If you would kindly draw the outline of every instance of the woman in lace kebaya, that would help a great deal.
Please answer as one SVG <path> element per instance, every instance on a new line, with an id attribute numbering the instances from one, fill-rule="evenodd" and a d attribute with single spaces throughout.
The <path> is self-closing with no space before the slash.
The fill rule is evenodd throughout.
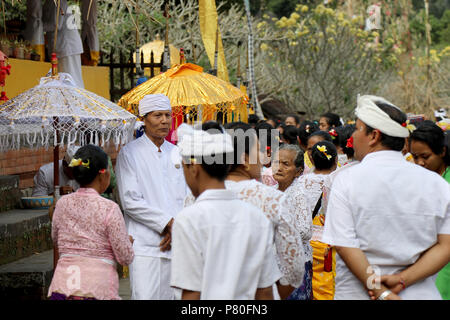
<path id="1" fill-rule="evenodd" d="M 293 290 L 301 285 L 304 274 L 305 254 L 301 239 L 301 231 L 307 228 L 308 222 L 303 219 L 307 216 L 306 196 L 301 192 L 296 196 L 304 199 L 296 206 L 287 200 L 282 192 L 257 181 L 260 177 L 261 171 L 259 144 L 256 134 L 249 125 L 242 123 L 227 126 L 233 138 L 234 150 L 234 161 L 230 172 L 225 181 L 226 188 L 235 191 L 239 198 L 260 208 L 272 222 L 275 228 L 275 244 L 278 266 L 283 276 L 277 283 L 277 293 L 274 289 L 275 297 L 279 294 L 280 298 L 285 299 L 291 294 Z"/>
<path id="2" fill-rule="evenodd" d="M 53 300 L 73 300 L 120 299 L 118 294 L 119 282 L 116 267 L 116 261 L 124 266 L 131 263 L 134 257 L 131 238 L 127 233 L 123 216 L 117 204 L 100 196 L 107 188 L 110 182 L 110 172 L 108 166 L 108 155 L 100 148 L 93 145 L 86 145 L 78 150 L 68 166 L 72 167 L 75 179 L 82 186 L 74 193 L 63 196 L 57 201 L 52 221 L 52 239 L 59 252 L 59 258 L 49 290 L 48 295 Z"/>
<path id="3" fill-rule="evenodd" d="M 306 192 L 308 199 L 308 205 L 311 211 L 309 216 L 312 218 L 313 229 L 312 238 L 310 242 L 312 249 L 312 284 L 313 298 L 319 300 L 329 300 L 333 299 L 334 293 L 334 283 L 335 273 L 334 262 L 335 250 L 328 245 L 318 241 L 321 237 L 322 232 L 325 220 L 324 216 L 321 209 L 320 214 L 313 215 L 317 210 L 324 201 L 321 197 L 322 193 L 329 184 L 329 174 L 333 172 L 337 167 L 337 150 L 333 143 L 328 141 L 319 141 L 311 147 L 311 156 L 314 166 L 314 171 L 308 174 L 301 176 L 296 183 L 289 188 L 285 193 L 296 193 L 298 189 Z"/>
<path id="4" fill-rule="evenodd" d="M 304 195 L 303 188 L 296 187 L 304 168 L 304 153 L 297 145 L 282 145 L 275 156 L 274 165 L 275 174 L 274 177 L 278 182 L 278 189 L 284 192 L 288 202 L 295 206 L 301 206 L 301 202 L 306 202 L 306 198 L 298 195 Z M 310 243 L 312 232 L 312 221 L 311 214 L 308 210 L 304 212 L 303 221 L 306 221 L 305 226 L 301 231 L 301 238 L 306 256 L 305 269 L 305 273 L 302 284 L 287 298 L 290 300 L 312 300 L 312 249 Z"/>

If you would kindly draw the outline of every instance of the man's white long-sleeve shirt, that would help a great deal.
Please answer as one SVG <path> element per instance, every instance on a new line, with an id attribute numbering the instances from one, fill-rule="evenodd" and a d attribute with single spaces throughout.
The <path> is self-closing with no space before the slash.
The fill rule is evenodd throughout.
<path id="1" fill-rule="evenodd" d="M 178 147 L 166 141 L 160 147 L 161 152 L 158 152 L 158 147 L 145 135 L 129 143 L 121 149 L 117 159 L 116 170 L 117 183 L 125 220 L 129 234 L 134 238 L 133 248 L 136 255 L 170 258 L 170 251 L 161 252 L 159 246 L 162 239 L 161 233 L 171 219 L 175 217 L 182 208 L 187 189 L 182 167 L 176 167 L 171 159 L 171 155 Z"/>

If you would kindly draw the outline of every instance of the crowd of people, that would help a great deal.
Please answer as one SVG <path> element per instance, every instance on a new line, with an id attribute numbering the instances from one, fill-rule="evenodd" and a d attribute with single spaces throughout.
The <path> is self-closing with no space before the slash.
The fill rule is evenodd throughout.
<path id="1" fill-rule="evenodd" d="M 422 121 L 413 131 L 403 111 L 384 98 L 366 95 L 358 97 L 353 124 L 346 124 L 334 113 L 323 114 L 318 121 L 302 120 L 295 114 L 282 121 L 250 117 L 248 122 L 221 123 L 210 121 L 197 125 L 183 124 L 177 129 L 177 145 L 165 140 L 171 128 L 171 105 L 166 95 L 146 95 L 139 104 L 139 113 L 144 123 L 144 134 L 121 148 L 115 168 L 119 204 L 100 196 L 110 185 L 110 163 L 107 155 L 100 147 L 89 145 L 80 148 L 66 159 L 66 169 L 70 169 L 77 188 L 57 201 L 52 220 L 52 236 L 59 258 L 48 294 L 51 299 L 119 299 L 116 264 L 129 265 L 132 299 L 214 299 L 219 300 L 240 299 L 335 300 L 346 299 L 450 299 L 450 189 L 448 134 L 432 121 Z"/>

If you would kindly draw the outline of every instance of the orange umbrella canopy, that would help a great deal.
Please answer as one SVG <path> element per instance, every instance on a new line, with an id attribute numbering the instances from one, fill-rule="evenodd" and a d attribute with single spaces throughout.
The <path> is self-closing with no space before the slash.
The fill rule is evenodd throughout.
<path id="1" fill-rule="evenodd" d="M 174 112 L 192 113 L 201 114 L 203 121 L 214 119 L 214 114 L 220 111 L 226 114 L 230 121 L 235 120 L 247 121 L 247 107 L 248 99 L 245 93 L 231 84 L 212 75 L 203 72 L 203 68 L 197 65 L 189 63 L 178 65 L 175 66 L 164 73 L 154 77 L 128 92 L 119 100 L 118 104 L 136 115 L 138 114 L 138 108 L 139 102 L 145 95 L 152 94 L 163 94 L 169 97 Z"/>

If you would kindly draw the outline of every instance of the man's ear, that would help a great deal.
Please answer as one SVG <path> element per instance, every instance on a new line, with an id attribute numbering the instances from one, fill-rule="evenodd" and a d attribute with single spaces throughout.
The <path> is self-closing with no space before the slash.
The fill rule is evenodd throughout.
<path id="1" fill-rule="evenodd" d="M 369 134 L 370 137 L 369 146 L 372 147 L 378 143 L 381 142 L 381 131 L 377 130 L 379 129 L 373 129 Z"/>
<path id="2" fill-rule="evenodd" d="M 192 176 L 192 178 L 197 179 L 199 176 L 200 172 L 199 167 L 201 165 L 197 164 L 189 164 L 188 167 L 188 169 L 190 173 Z"/>

